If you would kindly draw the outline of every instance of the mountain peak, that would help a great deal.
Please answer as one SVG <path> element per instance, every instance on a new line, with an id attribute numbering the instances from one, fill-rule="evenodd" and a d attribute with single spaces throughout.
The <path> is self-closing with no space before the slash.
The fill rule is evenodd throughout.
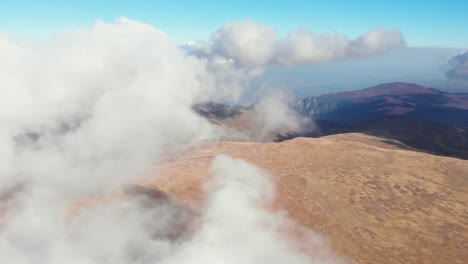
<path id="1" fill-rule="evenodd" d="M 303 98 L 297 101 L 296 108 L 302 114 L 316 118 L 343 123 L 354 123 L 364 122 L 387 115 L 404 115 L 429 121 L 468 126 L 468 94 L 443 92 L 436 89 L 410 83 L 395 82 L 393 83 L 386 83 L 360 90 L 343 92 L 312 97 Z"/>

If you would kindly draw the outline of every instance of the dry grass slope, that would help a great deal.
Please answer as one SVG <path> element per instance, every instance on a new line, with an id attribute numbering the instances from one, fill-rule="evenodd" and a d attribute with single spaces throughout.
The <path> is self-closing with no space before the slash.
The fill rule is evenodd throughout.
<path id="1" fill-rule="evenodd" d="M 394 145 L 388 145 L 381 139 L 360 134 L 343 134 L 314 139 L 299 138 L 279 143 L 253 143 L 225 142 L 208 144 L 190 151 L 178 158 L 169 161 L 157 174 L 161 174 L 157 180 L 150 177 L 142 180 L 142 184 L 154 184 L 158 189 L 180 198 L 191 206 L 195 206 L 204 199 L 203 184 L 210 175 L 210 163 L 217 154 L 223 153 L 233 157 L 245 159 L 269 171 L 278 184 L 278 192 L 275 209 L 286 211 L 297 222 L 322 234 L 330 240 L 334 249 L 343 255 L 348 256 L 360 263 L 468 263 L 468 161 L 399 149 Z"/>

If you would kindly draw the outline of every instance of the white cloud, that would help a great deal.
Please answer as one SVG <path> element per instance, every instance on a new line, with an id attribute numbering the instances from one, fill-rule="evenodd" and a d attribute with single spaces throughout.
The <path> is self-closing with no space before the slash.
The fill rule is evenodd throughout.
<path id="1" fill-rule="evenodd" d="M 338 34 L 327 34 L 317 35 L 305 30 L 299 30 L 290 33 L 286 38 L 282 39 L 278 42 L 276 47 L 275 62 L 284 65 L 291 65 L 326 62 L 327 61 L 346 58 L 347 54 L 346 53 L 349 42 L 345 36 Z"/>
<path id="2" fill-rule="evenodd" d="M 246 67 L 253 68 L 267 64 L 273 55 L 274 49 L 274 44 L 276 40 L 276 33 L 274 29 L 266 25 L 261 24 L 248 20 L 240 21 L 241 22 L 228 23 L 214 33 L 211 38 L 213 53 L 218 54 L 224 57 L 232 59 L 242 67 Z"/>
<path id="3" fill-rule="evenodd" d="M 307 120 L 299 116 L 299 114 L 290 108 L 289 105 L 292 101 L 290 97 L 278 90 L 271 90 L 261 98 L 254 108 L 254 115 L 253 128 L 250 137 L 251 138 L 257 141 L 262 141 L 273 138 L 274 140 L 277 135 L 286 135 L 287 133 L 300 132 L 301 128 L 306 124 Z"/>
<path id="4" fill-rule="evenodd" d="M 237 263 L 311 263 L 340 263 L 334 258 L 322 259 L 299 252 L 277 230 L 288 220 L 282 216 L 265 210 L 262 203 L 271 201 L 275 189 L 263 171 L 244 162 L 220 156 L 214 163 L 216 181 L 208 193 L 208 202 L 201 215 L 202 224 L 192 235 L 175 241 L 168 238 L 167 231 L 174 231 L 191 218 L 189 212 L 168 200 L 151 201 L 156 206 L 148 207 L 145 198 L 130 198 L 116 202 L 109 202 L 88 207 L 72 218 L 67 213 L 68 207 L 79 199 L 93 195 L 103 196 L 118 191 L 158 165 L 158 155 L 165 151 L 180 151 L 208 140 L 217 140 L 223 131 L 194 113 L 191 107 L 195 103 L 211 100 L 238 100 L 251 79 L 261 73 L 261 67 L 277 58 L 277 44 L 274 29 L 248 21 L 227 25 L 215 33 L 212 40 L 214 44 L 197 46 L 198 56 L 190 56 L 160 30 L 136 21 L 122 18 L 113 23 L 97 22 L 91 29 L 72 31 L 39 45 L 19 45 L 12 38 L 0 36 L 0 134 L 0 194 L 17 184 L 21 186 L 8 202 L 6 211 L 0 212 L 0 255 L 4 263 L 45 263 L 49 264 L 68 263 L 92 264 L 99 263 Z M 258 120 L 266 131 L 284 128 L 295 129 L 300 125 L 284 101 L 277 96 L 271 96 L 256 106 Z M 306 34 L 297 38 L 306 44 L 288 46 L 294 63 L 331 59 L 342 44 L 327 49 L 326 44 L 335 41 L 333 37 L 316 37 Z M 333 55 L 314 55 L 318 46 L 318 54 L 325 52 Z"/>
<path id="5" fill-rule="evenodd" d="M 260 68 L 270 64 L 277 64 L 289 66 L 301 64 L 319 63 L 334 60 L 368 57 L 380 54 L 405 45 L 405 41 L 401 32 L 395 29 L 389 30 L 379 28 L 372 30 L 357 38 L 352 40 L 339 33 L 333 33 L 315 34 L 307 30 L 297 30 L 290 32 L 285 38 L 277 38 L 275 30 L 269 26 L 248 20 L 228 23 L 218 30 L 214 32 L 210 42 L 199 44 L 191 43 L 187 45 L 189 52 L 201 57 L 207 57 L 220 56 L 232 60 L 238 67 L 247 68 Z"/>
<path id="6" fill-rule="evenodd" d="M 309 263 L 344 263 L 344 260 L 333 254 L 323 254 L 330 251 L 326 243 L 315 234 L 309 233 L 308 248 L 318 249 L 322 254 L 311 255 L 299 250 L 299 246 L 295 240 L 284 233 L 289 228 L 293 228 L 293 223 L 288 220 L 284 214 L 271 212 L 265 209 L 273 202 L 275 191 L 274 186 L 266 172 L 242 160 L 237 160 L 221 155 L 214 160 L 213 169 L 215 178 L 208 188 L 208 200 L 201 217 L 201 227 L 186 244 L 182 244 L 181 248 L 167 261 L 163 262 L 168 264 L 177 263 L 181 264 L 202 263 L 243 263 L 247 264 L 262 263 L 292 263 L 296 264 Z"/>
<path id="7" fill-rule="evenodd" d="M 401 32 L 395 29 L 389 30 L 379 28 L 370 31 L 354 40 L 351 41 L 349 45 L 349 56 L 354 57 L 366 57 L 376 55 L 397 48 L 404 46 L 406 42 Z"/>
<path id="8" fill-rule="evenodd" d="M 451 69 L 445 73 L 449 81 L 460 82 L 466 82 L 465 85 L 467 85 L 468 83 L 468 52 L 466 51 L 465 51 L 453 57 L 449 60 L 449 64 L 451 67 Z"/>
<path id="9" fill-rule="evenodd" d="M 210 124 L 193 113 L 190 107 L 193 103 L 209 99 L 215 92 L 212 74 L 208 72 L 206 63 L 193 57 L 186 56 L 171 39 L 162 32 L 148 25 L 122 18 L 115 24 L 97 22 L 90 31 L 73 31 L 41 48 L 34 47 L 17 53 L 6 53 L 7 60 L 20 66 L 12 68 L 7 64 L 0 70 L 1 79 L 0 120 L 5 130 L 0 141 L 10 148 L 15 145 L 14 138 L 31 131 L 39 135 L 35 147 L 23 146 L 10 163 L 14 163 L 17 171 L 2 171 L 0 175 L 8 182 L 13 175 L 28 175 L 40 181 L 51 179 L 63 182 L 70 190 L 82 186 L 94 185 L 99 188 L 112 182 L 129 182 L 128 175 L 148 168 L 163 146 L 175 146 L 184 145 L 215 137 L 216 133 Z M 78 124 L 75 130 L 60 133 L 62 127 Z M 63 179 L 63 173 L 72 176 Z M 76 181 L 76 187 L 68 181 Z M 9 69 L 6 74 L 3 68 Z"/>

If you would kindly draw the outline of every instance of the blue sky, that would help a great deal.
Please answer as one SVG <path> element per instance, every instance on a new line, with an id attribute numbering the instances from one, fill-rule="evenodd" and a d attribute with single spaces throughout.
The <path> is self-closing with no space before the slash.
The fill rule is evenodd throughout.
<path id="1" fill-rule="evenodd" d="M 405 36 L 409 46 L 444 47 L 468 48 L 468 1 L 447 0 L 443 1 L 396 0 L 392 1 L 311 1 L 246 1 L 242 0 L 230 1 L 96 1 L 83 0 L 79 1 L 1 0 L 0 5 L 0 31 L 23 37 L 47 36 L 71 27 L 89 27 L 97 18 L 113 22 L 119 15 L 149 23 L 163 30 L 180 42 L 207 39 L 212 32 L 228 21 L 250 19 L 267 24 L 278 29 L 280 34 L 285 34 L 291 29 L 305 28 L 318 33 L 323 32 L 336 31 L 354 37 L 376 27 L 399 28 Z"/>

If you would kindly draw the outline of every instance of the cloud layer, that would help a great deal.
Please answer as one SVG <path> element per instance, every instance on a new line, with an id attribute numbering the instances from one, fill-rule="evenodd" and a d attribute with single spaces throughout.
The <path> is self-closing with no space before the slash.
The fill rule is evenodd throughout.
<path id="1" fill-rule="evenodd" d="M 264 172 L 245 162 L 219 156 L 214 165 L 216 181 L 208 191 L 208 203 L 201 213 L 201 224 L 187 236 L 178 237 L 173 234 L 194 217 L 190 211 L 169 199 L 150 200 L 146 198 L 130 196 L 91 206 L 70 217 L 68 212 L 71 205 L 86 197 L 106 197 L 120 191 L 159 164 L 160 153 L 181 151 L 205 141 L 218 140 L 226 132 L 197 115 L 192 109 L 193 104 L 210 100 L 236 100 L 241 96 L 252 77 L 262 73 L 252 68 L 271 59 L 270 51 L 257 52 L 254 43 L 272 38 L 272 31 L 261 26 L 252 28 L 249 21 L 245 30 L 238 31 L 237 24 L 220 32 L 216 50 L 222 54 L 208 58 L 189 55 L 161 31 L 149 25 L 122 17 L 114 23 L 97 22 L 91 29 L 71 31 L 42 43 L 21 44 L 5 36 L 0 37 L 0 169 L 0 255 L 5 263 L 17 264 L 36 263 L 75 263 L 86 264 L 109 263 L 262 263 L 309 263 L 311 258 L 298 250 L 276 230 L 288 220 L 262 208 L 274 196 L 274 188 Z M 258 104 L 258 117 L 271 129 L 298 126 L 287 106 L 275 97 Z M 247 33 L 241 41 L 234 36 L 241 32 Z M 335 258 L 324 258 L 323 262 L 330 263 Z"/>
<path id="2" fill-rule="evenodd" d="M 5 63 L 0 71 L 1 86 L 0 99 L 0 119 L 3 129 L 0 141 L 6 145 L 3 149 L 11 150 L 11 154 L 5 153 L 2 159 L 21 171 L 12 172 L 9 168 L 2 168 L 0 181 L 4 187 L 6 181 L 11 183 L 11 177 L 20 178 L 24 175 L 33 175 L 39 182 L 49 179 L 61 182 L 63 174 L 70 175 L 66 185 L 74 186 L 68 181 L 76 179 L 76 186 L 96 185 L 100 188 L 108 179 L 127 181 L 129 169 L 144 168 L 164 145 L 177 146 L 215 137 L 213 127 L 193 113 L 190 107 L 193 103 L 209 99 L 215 92 L 213 75 L 206 70 L 206 63 L 193 57 L 188 57 L 162 32 L 147 25 L 123 18 L 115 24 L 99 22 L 89 31 L 71 32 L 54 40 L 43 47 L 15 47 L 16 53 L 7 53 L 9 63 Z M 58 168 L 57 173 L 52 170 Z"/>
<path id="3" fill-rule="evenodd" d="M 354 39 L 350 39 L 339 33 L 330 33 L 318 34 L 305 30 L 297 30 L 290 32 L 285 38 L 277 38 L 276 30 L 266 25 L 247 20 L 236 22 L 228 23 L 213 33 L 210 42 L 205 44 L 189 43 L 185 46 L 194 53 L 200 56 L 222 57 L 229 60 L 233 60 L 239 67 L 257 68 L 272 64 L 277 64 L 290 66 L 300 64 L 320 63 L 326 61 L 368 57 L 380 54 L 405 45 L 405 40 L 401 32 L 395 29 L 388 30 L 380 28 L 372 30 Z"/>

